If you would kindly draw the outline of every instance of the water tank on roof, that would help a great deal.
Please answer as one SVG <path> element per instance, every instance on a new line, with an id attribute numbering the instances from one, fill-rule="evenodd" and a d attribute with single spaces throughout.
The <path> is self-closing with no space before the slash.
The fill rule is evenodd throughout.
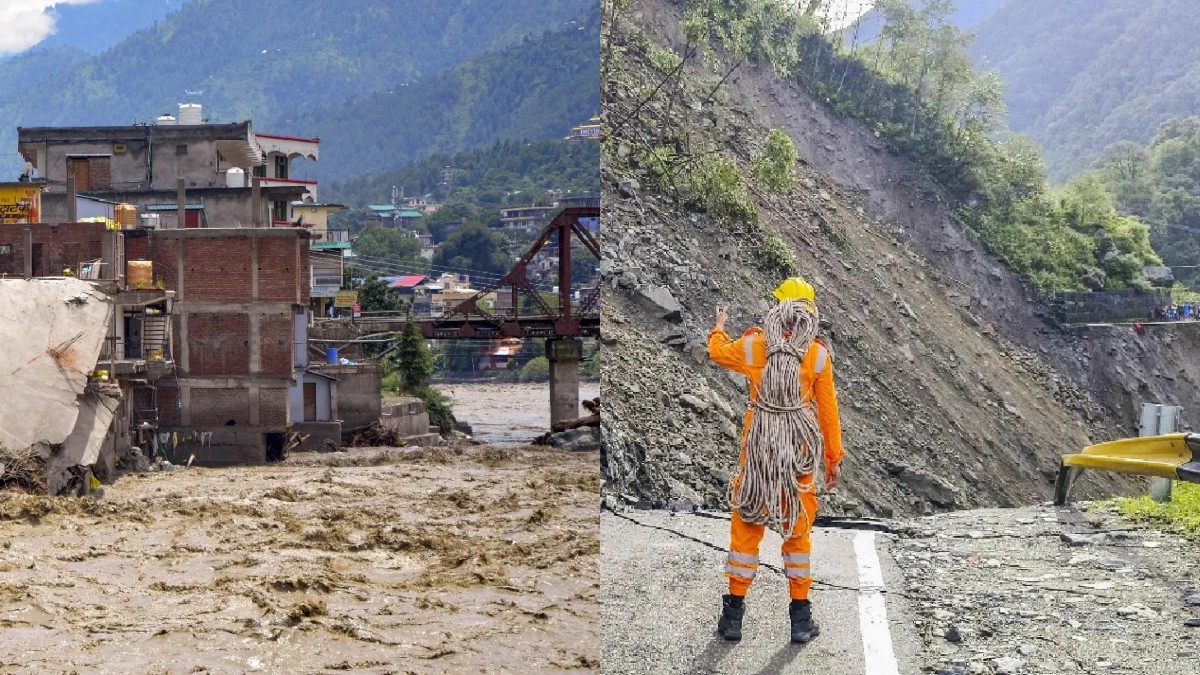
<path id="1" fill-rule="evenodd" d="M 197 125 L 202 124 L 202 106 L 199 104 L 187 103 L 179 104 L 179 125 Z"/>
<path id="2" fill-rule="evenodd" d="M 235 167 L 229 169 L 226 173 L 226 187 L 235 188 L 240 188 L 245 186 L 245 173 L 243 169 Z"/>
<path id="3" fill-rule="evenodd" d="M 161 227 L 160 220 L 160 214 L 154 213 L 140 214 L 141 227 L 149 229 L 158 229 Z"/>
<path id="4" fill-rule="evenodd" d="M 156 121 L 156 125 L 175 125 L 176 121 L 175 117 L 168 114 L 165 114 L 158 117 Z"/>

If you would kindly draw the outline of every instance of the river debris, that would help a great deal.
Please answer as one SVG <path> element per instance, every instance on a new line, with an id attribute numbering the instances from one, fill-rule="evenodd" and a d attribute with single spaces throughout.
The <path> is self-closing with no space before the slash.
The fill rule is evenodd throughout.
<path id="1" fill-rule="evenodd" d="M 351 447 L 403 447 L 407 442 L 398 430 L 384 426 L 381 422 L 377 422 L 352 434 L 347 445 Z"/>
<path id="2" fill-rule="evenodd" d="M 583 417 L 560 421 L 553 424 L 550 431 L 540 436 L 534 440 L 534 445 L 547 445 L 567 450 L 578 451 L 591 451 L 599 449 L 600 439 L 600 396 L 593 399 L 582 401 L 581 405 L 591 414 Z"/>

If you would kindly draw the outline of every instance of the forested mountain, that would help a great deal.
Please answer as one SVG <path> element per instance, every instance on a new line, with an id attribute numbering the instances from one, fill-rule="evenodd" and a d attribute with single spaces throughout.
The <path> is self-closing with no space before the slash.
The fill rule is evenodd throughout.
<path id="1" fill-rule="evenodd" d="M 323 189 L 322 198 L 358 207 L 373 203 L 388 203 L 392 186 L 402 187 L 407 196 L 428 195 L 437 203 L 461 203 L 493 210 L 509 203 L 528 203 L 546 198 L 546 190 L 560 190 L 564 193 L 599 193 L 599 142 L 571 143 L 558 140 L 525 144 L 514 141 L 499 142 L 488 148 L 453 154 L 437 154 L 399 169 L 378 173 L 366 178 L 338 183 Z M 450 180 L 443 184 L 441 171 L 448 166 L 453 170 Z"/>
<path id="2" fill-rule="evenodd" d="M 1164 122 L 1147 147 L 1128 141 L 1116 143 L 1105 150 L 1097 164 L 1096 176 L 1106 184 L 1114 197 L 1116 207 L 1149 223 L 1152 229 L 1152 241 L 1167 265 L 1172 266 L 1175 278 L 1185 283 L 1193 289 L 1200 289 L 1200 269 L 1194 268 L 1200 258 L 1200 116 Z"/>
<path id="3" fill-rule="evenodd" d="M 562 139 L 573 125 L 582 123 L 599 111 L 599 7 L 594 4 L 591 10 L 556 31 L 526 39 L 498 53 L 485 54 L 448 71 L 423 80 L 328 107 L 297 108 L 292 115 L 272 121 L 272 129 L 322 138 L 322 158 L 317 164 L 304 167 L 313 176 L 326 180 L 391 168 L 435 152 L 450 153 L 488 145 L 500 139 L 527 140 Z"/>
<path id="4" fill-rule="evenodd" d="M 972 30 L 990 17 L 1004 4 L 1007 0 L 958 0 L 948 20 L 963 30 Z M 877 8 L 868 12 L 856 23 L 843 31 L 847 41 L 863 43 L 877 39 L 886 21 L 885 12 Z M 875 0 L 877 6 L 894 1 L 906 1 L 916 9 L 922 8 L 929 0 Z"/>
<path id="5" fill-rule="evenodd" d="M 96 54 L 116 44 L 138 30 L 152 25 L 183 6 L 187 0 L 103 0 L 86 4 L 72 4 L 58 3 L 47 10 L 55 15 L 56 31 L 40 43 L 39 48 L 69 47 Z"/>
<path id="6" fill-rule="evenodd" d="M 1200 41 L 1195 39 L 1196 5 L 1192 0 L 1054 0 L 1008 0 L 990 19 L 980 25 L 972 55 L 1002 73 L 1012 128 L 1030 135 L 1043 145 L 1051 177 L 1059 182 L 1090 166 L 1107 146 L 1124 139 L 1148 144 L 1162 122 L 1196 113 L 1200 86 Z"/>
<path id="7" fill-rule="evenodd" d="M 10 121 L 0 132 L 0 144 L 13 148 L 16 125 L 121 124 L 150 120 L 184 99 L 202 103 L 213 121 L 255 119 L 259 129 L 269 128 L 262 123 L 279 117 L 294 118 L 297 112 L 419 80 L 577 19 L 594 6 L 596 0 L 508 0 L 500 3 L 472 0 L 450 3 L 437 0 L 363 0 L 333 3 L 322 0 L 193 0 L 161 22 L 138 31 L 102 54 L 76 60 L 71 68 L 45 73 L 35 69 L 36 54 L 0 63 L 0 81 L 40 76 L 35 89 L 21 89 L 29 95 L 13 93 L 0 102 L 0 118 Z M 10 170 L 18 165 L 14 153 L 4 153 Z"/>

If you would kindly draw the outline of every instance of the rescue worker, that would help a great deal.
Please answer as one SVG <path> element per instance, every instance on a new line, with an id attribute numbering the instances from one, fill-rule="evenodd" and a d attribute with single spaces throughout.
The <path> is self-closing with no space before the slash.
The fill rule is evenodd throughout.
<path id="1" fill-rule="evenodd" d="M 800 454 L 811 453 L 807 466 L 795 471 L 795 485 L 773 486 L 771 496 L 759 510 L 775 509 L 789 489 L 798 493 L 800 509 L 792 508 L 790 530 L 775 521 L 770 526 L 783 531 L 782 552 L 791 600 L 789 611 L 792 643 L 806 643 L 819 635 L 819 627 L 813 619 L 809 594 L 812 583 L 810 560 L 810 535 L 817 508 L 814 480 L 819 454 L 823 454 L 825 487 L 828 491 L 838 484 L 841 472 L 839 464 L 844 455 L 830 348 L 815 336 L 817 320 L 814 288 L 800 276 L 786 279 L 773 293 L 779 304 L 768 313 L 763 327 L 752 327 L 735 341 L 726 332 L 727 310 L 718 306 L 715 324 L 708 337 L 709 354 L 714 363 L 747 376 L 751 404 L 745 415 L 738 472 L 731 481 L 731 541 L 725 569 L 730 591 L 723 596 L 718 631 L 723 638 L 733 641 L 741 640 L 744 599 L 758 568 L 760 543 L 767 525 L 747 521 L 744 507 L 739 509 L 736 498 L 748 459 L 748 450 L 763 455 L 763 446 L 780 445 L 755 439 L 760 447 L 748 447 L 756 408 L 774 414 L 789 411 L 760 402 L 764 373 L 769 359 L 778 359 L 793 368 L 786 371 L 791 381 L 797 380 L 792 395 L 812 429 Z M 769 333 L 772 325 L 789 340 L 800 325 L 795 316 L 806 318 L 809 342 L 789 354 L 785 345 L 768 345 Z M 779 318 L 771 313 L 802 307 L 808 314 L 791 312 L 792 324 L 779 329 Z"/>

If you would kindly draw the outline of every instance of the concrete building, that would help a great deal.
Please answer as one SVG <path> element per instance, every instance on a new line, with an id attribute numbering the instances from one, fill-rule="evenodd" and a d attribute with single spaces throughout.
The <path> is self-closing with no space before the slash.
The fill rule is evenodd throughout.
<path id="1" fill-rule="evenodd" d="M 348 233 L 344 230 L 334 230 L 332 235 L 329 227 L 328 218 L 331 213 L 346 210 L 344 205 L 335 203 L 321 204 L 313 202 L 302 201 L 291 204 L 291 215 L 313 234 L 314 242 L 343 241 Z"/>
<path id="2" fill-rule="evenodd" d="M 311 301 L 310 308 L 315 316 L 325 316 L 334 302 L 338 292 L 342 289 L 343 275 L 343 251 L 336 249 L 319 249 L 314 247 L 310 252 L 310 275 Z"/>
<path id="3" fill-rule="evenodd" d="M 405 205 L 410 209 L 418 211 L 423 215 L 430 215 L 435 213 L 439 210 L 441 205 L 430 202 L 424 197 L 413 197 L 405 200 Z"/>
<path id="4" fill-rule="evenodd" d="M 392 227 L 406 227 L 410 226 L 424 215 L 421 211 L 405 206 L 396 206 L 389 204 L 374 204 L 367 207 L 369 221 Z"/>
<path id="5" fill-rule="evenodd" d="M 549 205 L 529 205 L 531 206 L 510 207 L 501 209 L 500 216 L 504 227 L 520 229 L 531 231 L 541 228 L 544 224 L 547 215 L 554 211 L 556 207 Z"/>
<path id="6" fill-rule="evenodd" d="M 123 126 L 54 127 L 18 128 L 18 150 L 41 177 L 34 182 L 43 188 L 41 222 L 65 222 L 81 216 L 71 211 L 70 189 L 89 197 L 137 205 L 140 215 L 150 206 L 176 204 L 179 178 L 200 212 L 187 225 L 201 228 L 205 222 L 224 227 L 293 223 L 292 202 L 316 201 L 316 181 L 291 178 L 291 162 L 300 157 L 317 160 L 319 140 L 254 133 L 250 121 L 225 124 L 200 124 L 197 111 L 195 124 L 160 123 Z M 260 177 L 261 199 L 253 200 L 252 177 Z"/>
<path id="7" fill-rule="evenodd" d="M 601 128 L 602 126 L 600 117 L 597 115 L 590 118 L 587 123 L 574 126 L 564 140 L 572 142 L 589 141 L 599 141 L 601 138 Z"/>

